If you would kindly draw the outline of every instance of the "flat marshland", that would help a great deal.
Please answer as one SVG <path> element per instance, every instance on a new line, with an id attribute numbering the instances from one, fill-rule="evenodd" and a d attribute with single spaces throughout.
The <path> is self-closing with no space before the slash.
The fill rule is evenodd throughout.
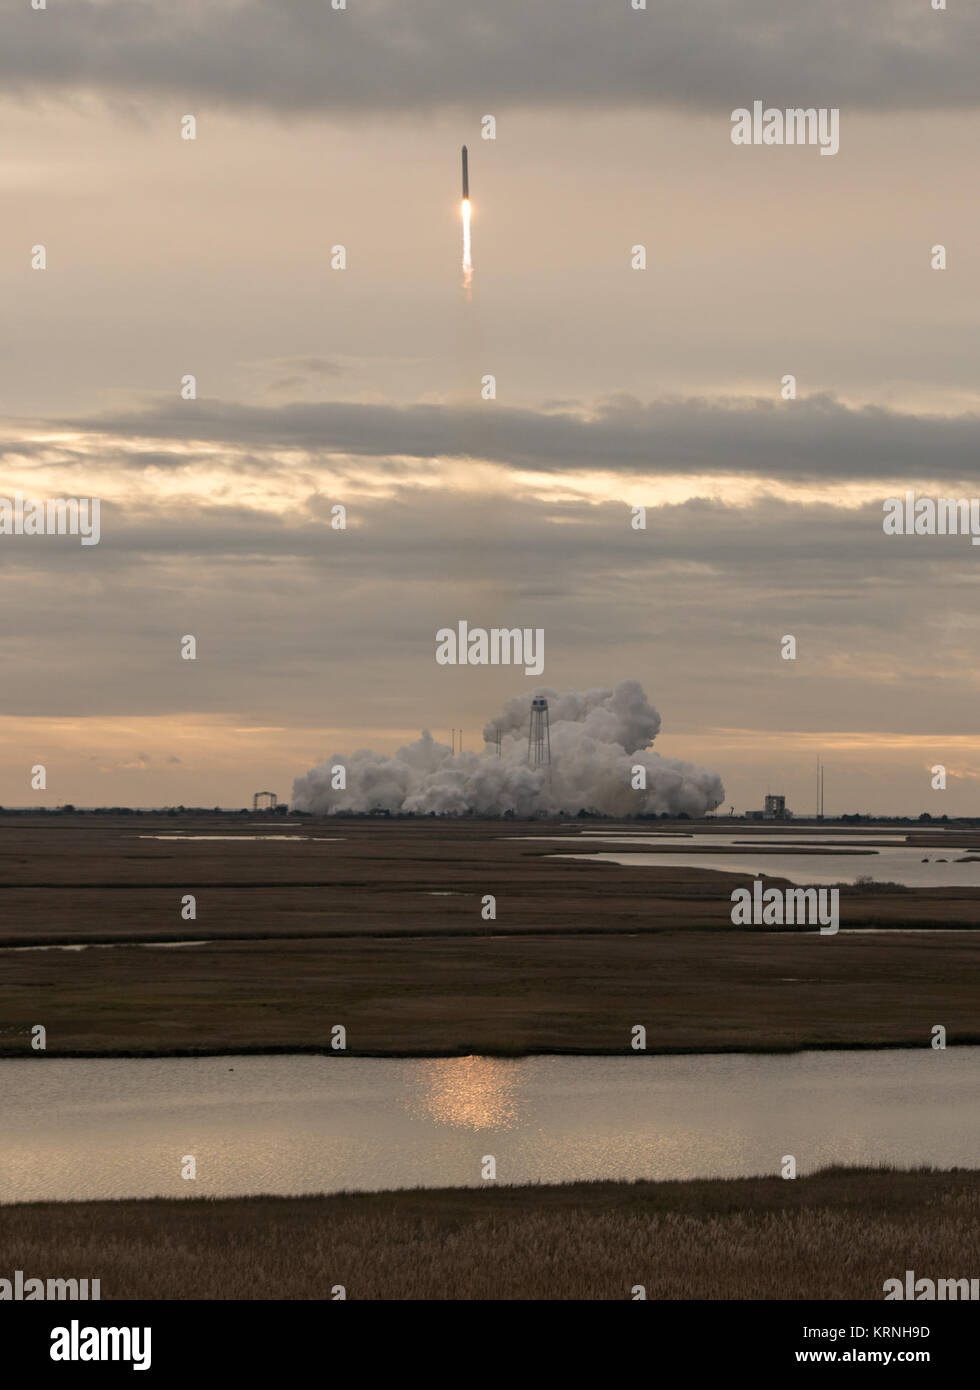
<path id="1" fill-rule="evenodd" d="M 949 1046 L 980 1042 L 980 893 L 964 887 L 898 889 L 872 883 L 840 892 L 842 933 L 732 927 L 731 892 L 755 878 L 751 853 L 741 874 L 662 865 L 591 863 L 568 857 L 590 848 L 568 824 L 214 815 L 0 816 L 0 1055 L 44 1068 L 50 1058 L 331 1052 L 332 1027 L 347 1028 L 347 1057 L 630 1053 L 633 1025 L 646 1026 L 648 1053 L 931 1046 L 933 1025 L 943 1024 Z M 47 1202 L 0 1206 L 1 1276 L 100 1278 L 104 1299 L 328 1299 L 339 1284 L 351 1299 L 628 1299 L 638 1283 L 651 1299 L 881 1299 L 883 1282 L 910 1269 L 929 1277 L 973 1277 L 980 1198 L 976 1172 L 851 1168 L 799 1177 L 346 1192 L 317 1196 Z M 923 855 L 964 856 L 978 844 L 976 831 L 908 830 Z M 31 1050 L 32 1028 L 46 1028 L 47 1051 Z M 745 836 L 772 837 L 772 827 L 745 827 Z M 481 915 L 486 894 L 496 900 L 496 918 Z M 303 837 L 256 843 L 255 834 Z M 197 915 L 181 914 L 190 895 Z M 688 821 L 674 830 L 710 829 Z"/>
<path id="2" fill-rule="evenodd" d="M 84 950 L 4 950 L 0 984 L 0 1056 L 25 1056 L 34 1024 L 47 1027 L 47 1056 L 148 1055 L 329 1050 L 333 1023 L 344 1022 L 350 1056 L 623 1052 L 633 1023 L 644 1022 L 651 1052 L 927 1045 L 932 1024 L 942 1021 L 951 1044 L 979 1041 L 980 931 L 846 934 L 823 938 L 812 931 L 733 928 L 730 891 L 753 881 L 750 855 L 744 873 L 581 862 L 577 826 L 460 820 L 352 820 L 219 816 L 0 816 L 0 947 L 85 946 Z M 864 887 L 841 893 L 841 927 L 980 927 L 980 893 L 963 887 L 904 889 Z M 909 831 L 924 853 L 966 854 L 975 832 Z M 496 919 L 485 921 L 480 910 L 487 893 L 496 899 Z M 310 838 L 257 843 L 251 836 L 277 834 Z M 186 894 L 197 900 L 194 920 L 180 915 Z M 772 837 L 772 829 L 746 827 L 745 836 Z M 173 839 L 179 832 L 222 839 Z M 561 835 L 559 844 L 523 837 Z"/>
<path id="3" fill-rule="evenodd" d="M 350 1299 L 508 1300 L 631 1299 L 634 1285 L 644 1285 L 648 1299 L 836 1299 L 883 1300 L 883 1282 L 908 1270 L 934 1278 L 975 1276 L 980 1193 L 975 1171 L 829 1169 L 793 1180 L 772 1177 L 676 1182 L 582 1183 L 554 1186 L 343 1193 L 328 1196 L 53 1203 L 0 1207 L 0 1238 L 6 1277 L 19 1268 L 29 1277 L 100 1278 L 102 1299 L 330 1299 L 339 1284 Z"/>

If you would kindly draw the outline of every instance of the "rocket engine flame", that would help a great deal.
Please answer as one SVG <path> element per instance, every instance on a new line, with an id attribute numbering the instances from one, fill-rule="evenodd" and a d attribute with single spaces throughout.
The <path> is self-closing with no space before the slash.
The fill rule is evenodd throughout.
<path id="1" fill-rule="evenodd" d="M 471 205 L 469 199 L 463 199 L 461 205 L 463 236 L 462 268 L 463 272 L 463 285 L 466 290 L 471 290 L 473 269 L 471 254 Z"/>

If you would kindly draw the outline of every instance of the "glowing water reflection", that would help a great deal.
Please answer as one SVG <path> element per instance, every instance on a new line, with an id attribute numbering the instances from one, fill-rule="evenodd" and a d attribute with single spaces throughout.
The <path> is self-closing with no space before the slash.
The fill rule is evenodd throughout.
<path id="1" fill-rule="evenodd" d="M 419 1062 L 421 1086 L 419 1094 L 405 1102 L 411 1113 L 427 1115 L 439 1123 L 476 1130 L 513 1128 L 518 1116 L 517 1100 L 523 1063 L 476 1056 L 459 1059 L 440 1059 Z"/>
<path id="2" fill-rule="evenodd" d="M 421 1186 L 480 1185 L 483 1155 L 494 1154 L 498 1181 L 505 1183 L 746 1175 L 777 1171 L 782 1154 L 794 1153 L 803 1172 L 833 1163 L 975 1167 L 980 1131 L 976 1079 L 980 1047 L 953 1047 L 942 1053 L 925 1046 L 907 1050 L 738 1055 L 409 1059 L 281 1056 L 76 1060 L 47 1057 L 0 1061 L 0 1201 L 322 1192 Z M 195 1154 L 198 1177 L 188 1182 L 179 1175 L 183 1154 Z"/>

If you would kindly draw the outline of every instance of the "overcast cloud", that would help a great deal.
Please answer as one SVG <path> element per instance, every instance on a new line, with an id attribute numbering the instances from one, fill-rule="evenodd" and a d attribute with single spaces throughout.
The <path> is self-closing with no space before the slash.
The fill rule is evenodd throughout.
<path id="1" fill-rule="evenodd" d="M 139 410 L 48 423 L 48 428 L 159 440 L 219 442 L 237 446 L 257 444 L 329 453 L 428 459 L 434 456 L 471 457 L 478 448 L 480 457 L 525 471 L 562 472 L 582 470 L 624 473 L 754 475 L 788 482 L 875 479 L 887 487 L 896 479 L 975 480 L 980 474 L 980 415 L 922 415 L 874 406 L 850 407 L 825 395 L 791 401 L 686 399 L 644 403 L 626 396 L 574 410 L 531 411 L 490 403 L 472 410 L 425 404 L 404 407 L 331 401 L 266 407 L 206 400 L 190 403 L 171 398 Z M 181 455 L 158 455 L 155 462 L 181 466 Z M 146 457 L 137 453 L 133 466 L 145 467 Z"/>
<path id="2" fill-rule="evenodd" d="M 393 750 L 427 728 L 465 728 L 470 749 L 493 710 L 539 683 L 578 691 L 638 679 L 664 719 L 656 750 L 716 770 L 739 808 L 759 805 L 767 786 L 808 809 L 816 753 L 828 761 L 828 810 L 976 811 L 980 772 L 978 550 L 966 538 L 884 536 L 881 501 L 913 487 L 932 495 L 976 496 L 980 455 L 978 197 L 972 159 L 980 136 L 980 7 L 957 0 L 943 13 L 924 0 L 693 0 L 636 11 L 624 0 L 352 0 L 339 12 L 326 0 L 47 0 L 0 0 L 0 283 L 6 342 L 0 384 L 0 495 L 100 497 L 103 539 L 1 537 L 0 802 L 31 802 L 30 765 L 48 765 L 47 804 L 245 804 L 260 785 L 286 796 L 294 778 L 336 748 Z M 841 152 L 731 145 L 729 112 L 758 99 L 771 106 L 841 107 Z M 544 673 L 436 665 L 435 631 L 458 622 L 544 629 Z M 460 294 L 459 146 L 468 141 L 474 201 L 474 293 Z M 940 807 L 928 774 L 945 763 L 951 784 Z M 182 114 L 199 116 L 196 141 L 181 139 Z M 182 635 L 197 636 L 198 660 L 180 659 Z M 496 140 L 481 140 L 482 115 L 500 118 Z M 783 635 L 798 638 L 797 660 L 781 659 Z M 785 375 L 798 379 L 798 400 L 780 399 Z M 347 530 L 330 526 L 335 504 L 347 507 Z M 186 376 L 196 377 L 198 400 L 180 398 Z M 645 531 L 631 525 L 635 505 L 647 506 Z"/>
<path id="3" fill-rule="evenodd" d="M 689 0 L 674 5 L 651 0 L 647 11 L 632 10 L 626 0 L 515 0 L 350 0 L 345 11 L 334 10 L 328 0 L 99 0 L 72 0 L 39 13 L 20 0 L 5 0 L 0 80 L 9 92 L 94 90 L 109 95 L 172 95 L 291 111 L 399 111 L 474 104 L 674 105 L 697 110 L 749 104 L 757 96 L 776 106 L 819 105 L 894 110 L 951 109 L 977 106 L 976 54 L 980 49 L 980 16 L 975 5 L 952 0 L 948 12 L 936 12 L 923 0 L 823 0 L 818 4 L 765 0 Z"/>

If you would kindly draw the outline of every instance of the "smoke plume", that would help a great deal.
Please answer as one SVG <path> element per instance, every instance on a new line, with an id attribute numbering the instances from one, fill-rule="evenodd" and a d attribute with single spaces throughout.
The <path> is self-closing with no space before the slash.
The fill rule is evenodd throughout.
<path id="1" fill-rule="evenodd" d="M 619 817 L 658 813 L 700 815 L 720 805 L 725 793 L 717 773 L 649 751 L 661 725 L 660 716 L 648 701 L 639 682 L 627 679 L 612 689 L 560 693 L 545 687 L 509 699 L 501 715 L 484 726 L 485 751 L 453 753 L 449 746 L 436 742 L 428 731 L 393 757 L 366 750 L 334 757 L 294 781 L 292 800 L 293 809 L 322 813 L 387 811 L 393 813 L 499 816 L 509 813 L 519 817 L 586 811 Z M 531 699 L 542 695 L 549 701 L 552 762 L 550 768 L 531 768 L 527 760 Z M 646 789 L 634 789 L 636 766 L 644 768 Z M 336 787 L 342 767 L 346 787 Z M 500 757 L 496 748 L 496 733 L 500 732 Z"/>

